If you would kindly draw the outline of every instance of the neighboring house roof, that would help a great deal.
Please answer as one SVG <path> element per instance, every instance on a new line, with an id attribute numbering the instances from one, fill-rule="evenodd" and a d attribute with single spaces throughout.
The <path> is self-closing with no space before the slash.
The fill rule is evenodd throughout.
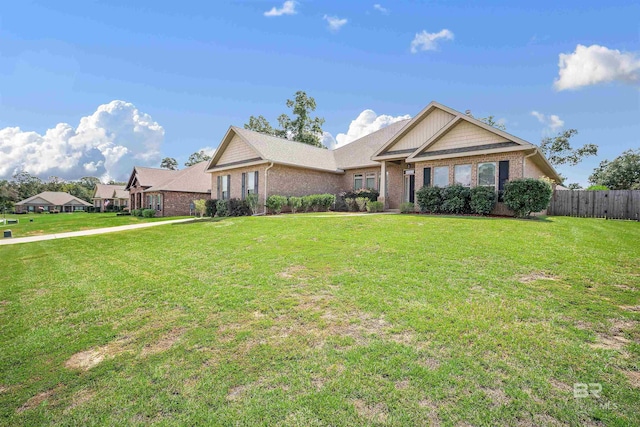
<path id="1" fill-rule="evenodd" d="M 30 204 L 39 205 L 51 205 L 55 206 L 72 205 L 92 206 L 91 204 L 67 193 L 61 192 L 43 192 L 36 195 L 16 203 L 16 205 L 26 205 Z"/>
<path id="2" fill-rule="evenodd" d="M 145 190 L 145 192 L 168 191 L 182 192 L 211 193 L 211 177 L 205 172 L 210 161 L 203 161 L 185 169 L 176 172 L 163 181 Z"/>
<path id="3" fill-rule="evenodd" d="M 157 168 L 151 168 L 135 166 L 125 187 L 125 190 L 129 190 L 135 180 L 143 187 L 151 187 L 161 183 L 181 172 L 182 171 Z"/>
<path id="4" fill-rule="evenodd" d="M 125 199 L 129 198 L 128 191 L 125 190 L 125 185 L 99 184 L 97 184 L 95 190 L 94 194 L 93 199 Z"/>

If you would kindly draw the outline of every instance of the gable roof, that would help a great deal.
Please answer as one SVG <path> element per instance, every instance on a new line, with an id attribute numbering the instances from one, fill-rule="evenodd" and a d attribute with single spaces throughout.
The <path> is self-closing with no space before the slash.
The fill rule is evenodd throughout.
<path id="1" fill-rule="evenodd" d="M 211 178 L 206 172 L 209 161 L 203 161 L 185 169 L 177 171 L 165 180 L 145 190 L 145 192 L 164 191 L 186 192 L 203 193 L 211 193 Z"/>
<path id="2" fill-rule="evenodd" d="M 128 198 L 129 196 L 128 191 L 125 190 L 125 185 L 101 184 L 96 184 L 93 198 L 96 199 Z"/>
<path id="3" fill-rule="evenodd" d="M 209 171 L 215 170 L 218 161 L 233 138 L 236 135 L 257 152 L 259 156 L 256 160 L 276 163 L 291 166 L 333 172 L 342 172 L 337 166 L 332 151 L 322 148 L 312 146 L 308 144 L 268 135 L 234 126 L 231 126 L 227 132 L 223 140 L 210 162 L 207 169 Z"/>
<path id="4" fill-rule="evenodd" d="M 33 204 L 42 204 L 41 201 L 44 201 L 51 205 L 55 206 L 70 205 L 75 205 L 92 206 L 91 204 L 72 195 L 68 193 L 62 192 L 43 192 L 16 203 L 16 205 L 22 205 L 29 204 L 33 201 Z M 42 200 L 35 200 L 40 199 Z"/>
<path id="5" fill-rule="evenodd" d="M 165 169 L 135 166 L 125 187 L 125 190 L 129 190 L 135 179 L 143 187 L 150 187 L 161 183 L 180 172 L 181 171 Z"/>
<path id="6" fill-rule="evenodd" d="M 373 155 L 379 148 L 383 144 L 387 141 L 406 125 L 409 119 L 393 123 L 379 130 L 358 139 L 333 150 L 337 166 L 342 169 L 380 166 L 380 163 L 372 160 Z"/>

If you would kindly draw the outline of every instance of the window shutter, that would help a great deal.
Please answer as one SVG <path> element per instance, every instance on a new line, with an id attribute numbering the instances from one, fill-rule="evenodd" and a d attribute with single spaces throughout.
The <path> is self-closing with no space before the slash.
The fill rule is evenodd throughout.
<path id="1" fill-rule="evenodd" d="M 246 178 L 247 174 L 246 173 L 242 173 L 242 186 L 241 184 L 242 192 L 241 198 L 243 201 L 246 197 L 247 190 L 246 187 Z"/>
<path id="2" fill-rule="evenodd" d="M 508 160 L 506 161 L 500 161 L 499 164 L 498 191 L 503 191 L 504 189 L 504 185 L 507 180 L 509 180 L 509 162 Z"/>
<path id="3" fill-rule="evenodd" d="M 427 167 L 423 169 L 423 185 L 429 187 L 431 186 L 431 168 L 429 167 Z"/>
<path id="4" fill-rule="evenodd" d="M 254 192 L 257 196 L 258 192 L 258 180 L 259 172 L 257 171 L 255 171 L 254 188 Z"/>
<path id="5" fill-rule="evenodd" d="M 217 176 L 217 199 L 221 199 L 221 176 Z"/>
<path id="6" fill-rule="evenodd" d="M 230 175 L 227 175 L 227 197 L 228 199 L 232 198 L 230 196 Z"/>

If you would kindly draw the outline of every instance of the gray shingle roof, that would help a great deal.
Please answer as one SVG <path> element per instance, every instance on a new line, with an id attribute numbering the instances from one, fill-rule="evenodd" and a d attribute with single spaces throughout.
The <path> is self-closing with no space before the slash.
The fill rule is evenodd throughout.
<path id="1" fill-rule="evenodd" d="M 102 199 L 108 199 L 114 198 L 128 198 L 129 196 L 128 191 L 125 191 L 125 185 L 98 184 L 97 184 L 93 198 Z"/>
<path id="2" fill-rule="evenodd" d="M 182 172 L 177 170 L 171 170 L 158 168 L 154 168 L 140 167 L 136 166 L 134 169 L 134 172 L 140 185 L 143 187 L 151 187 L 160 184 Z"/>
<path id="3" fill-rule="evenodd" d="M 203 161 L 185 169 L 171 172 L 175 172 L 162 181 L 145 190 L 145 192 L 164 191 L 206 193 L 211 191 L 211 176 L 205 172 L 207 168 L 209 161 Z"/>
<path id="4" fill-rule="evenodd" d="M 87 202 L 69 194 L 64 192 L 43 192 L 36 195 L 16 203 L 16 205 L 22 205 L 29 204 L 33 200 L 38 198 L 43 200 L 49 202 L 49 204 L 55 206 L 70 205 L 74 205 L 93 206 Z"/>
<path id="5" fill-rule="evenodd" d="M 356 140 L 343 146 L 333 150 L 337 165 L 340 169 L 375 166 L 379 166 L 380 162 L 376 162 L 370 159 L 375 152 L 403 127 L 407 124 L 409 120 L 402 120 Z"/>

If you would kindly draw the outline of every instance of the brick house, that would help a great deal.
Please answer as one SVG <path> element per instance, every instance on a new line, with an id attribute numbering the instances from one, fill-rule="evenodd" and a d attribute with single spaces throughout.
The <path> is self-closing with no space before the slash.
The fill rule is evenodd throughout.
<path id="1" fill-rule="evenodd" d="M 99 212 L 104 212 L 110 207 L 115 207 L 120 210 L 127 208 L 129 201 L 129 192 L 125 190 L 125 185 L 97 184 L 92 199 L 95 210 Z"/>
<path id="2" fill-rule="evenodd" d="M 46 212 L 61 212 L 65 213 L 83 211 L 92 206 L 91 204 L 68 193 L 62 192 L 52 192 L 46 191 L 20 201 L 15 204 L 15 212 L 18 214 L 33 212 L 37 213 Z"/>
<path id="3" fill-rule="evenodd" d="M 432 102 L 411 120 L 400 121 L 332 151 L 231 126 L 225 135 L 207 168 L 211 178 L 212 197 L 218 199 L 243 198 L 250 193 L 258 193 L 260 207 L 269 195 L 299 196 L 316 193 L 333 193 L 362 188 L 377 189 L 386 209 L 398 209 L 403 202 L 415 202 L 415 193 L 424 185 L 443 187 L 457 183 L 467 186 L 483 185 L 502 191 L 505 182 L 510 179 L 526 177 L 538 178 L 547 177 L 559 183 L 560 177 L 536 146 L 517 137 L 436 102 Z M 508 213 L 499 202 L 494 213 Z"/>
<path id="4" fill-rule="evenodd" d="M 171 170 L 156 168 L 134 167 L 125 189 L 129 194 L 130 199 L 129 204 L 131 209 L 155 209 L 158 217 L 189 215 L 193 213 L 192 203 L 199 199 L 211 199 L 210 177 L 205 171 L 208 165 L 208 160 L 182 170 Z"/>

